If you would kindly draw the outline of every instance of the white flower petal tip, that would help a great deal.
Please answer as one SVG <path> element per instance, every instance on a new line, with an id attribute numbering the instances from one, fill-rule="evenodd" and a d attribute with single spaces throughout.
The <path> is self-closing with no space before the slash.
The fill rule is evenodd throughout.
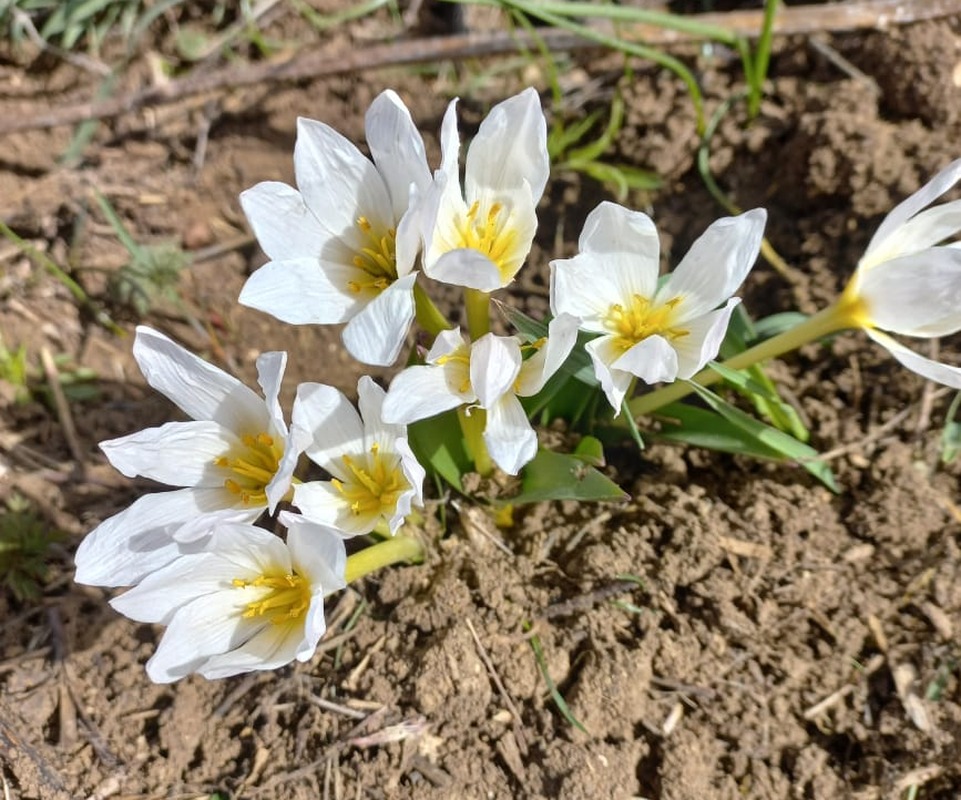
<path id="1" fill-rule="evenodd" d="M 207 678 L 219 678 L 256 670 L 276 669 L 295 660 L 308 661 L 325 631 L 323 597 L 345 585 L 346 553 L 342 539 L 326 529 L 294 519 L 286 544 L 274 534 L 252 525 L 223 522 L 215 526 L 206 545 L 179 555 L 163 567 L 150 573 L 137 586 L 110 602 L 116 610 L 134 620 L 166 624 L 167 628 L 157 650 L 147 664 L 147 673 L 154 682 L 168 683 L 196 672 Z"/>
<path id="2" fill-rule="evenodd" d="M 458 167 L 459 144 L 454 104 L 449 105 L 442 128 L 442 165 L 424 203 L 423 236 L 425 244 L 424 271 L 431 278 L 484 291 L 492 291 L 510 283 L 526 259 L 536 231 L 536 206 L 544 191 L 549 171 L 545 120 L 536 91 L 529 89 L 493 107 L 482 123 L 467 152 L 463 188 L 460 181 Z M 470 257 L 458 251 L 472 251 L 474 255 Z"/>
<path id="3" fill-rule="evenodd" d="M 423 142 L 404 104 L 394 92 L 385 92 L 374 101 L 366 117 L 368 143 L 373 161 L 364 156 L 357 147 L 325 123 L 299 118 L 294 155 L 297 189 L 278 183 L 262 183 L 243 193 L 240 199 L 251 226 L 270 260 L 247 280 L 239 301 L 291 324 L 331 324 L 349 322 L 366 313 L 345 342 L 356 359 L 376 365 L 392 364 L 399 350 L 394 339 L 373 348 L 370 339 L 373 331 L 388 330 L 393 333 L 403 326 L 409 301 L 376 302 L 390 288 L 410 274 L 420 247 L 421 212 L 431 182 Z"/>
<path id="4" fill-rule="evenodd" d="M 949 335 L 961 331 L 961 199 L 935 205 L 931 204 L 961 181 L 961 158 L 947 166 L 919 190 L 896 206 L 885 218 L 872 238 L 837 306 L 846 316 L 850 327 L 862 327 L 873 340 L 885 347 L 901 364 L 927 378 L 957 389 L 960 372 L 955 368 L 924 359 L 883 332 L 925 338 Z"/>
<path id="5" fill-rule="evenodd" d="M 332 476 L 330 480 L 308 482 L 294 487 L 293 502 L 305 519 L 334 528 L 343 536 L 366 535 L 382 524 L 393 534 L 399 529 L 415 504 L 421 505 L 425 472 L 408 445 L 406 424 L 384 421 L 385 392 L 366 375 L 358 383 L 359 413 L 337 389 L 318 385 L 309 404 L 319 411 L 313 415 L 315 436 L 307 455 Z"/>
<path id="6" fill-rule="evenodd" d="M 576 317 L 582 330 L 600 335 L 586 346 L 597 377 L 616 414 L 634 377 L 651 384 L 691 376 L 717 355 L 734 303 L 731 296 L 751 269 L 760 249 L 767 214 L 762 208 L 716 221 L 697 239 L 674 272 L 659 287 L 657 231 L 647 216 L 611 203 L 602 203 L 589 215 L 580 238 L 580 252 L 573 258 L 551 262 L 551 311 Z"/>

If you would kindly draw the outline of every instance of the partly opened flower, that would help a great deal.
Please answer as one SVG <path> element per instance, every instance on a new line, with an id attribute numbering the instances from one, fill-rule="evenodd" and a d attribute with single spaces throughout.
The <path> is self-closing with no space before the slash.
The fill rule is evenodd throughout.
<path id="1" fill-rule="evenodd" d="M 141 476 L 185 489 L 144 495 L 128 508 L 103 522 L 85 538 L 76 552 L 77 582 L 108 586 L 132 585 L 147 573 L 171 561 L 181 550 L 173 535 L 180 529 L 182 541 L 194 537 L 183 529 L 202 525 L 205 515 L 214 514 L 252 523 L 265 510 L 273 511 L 290 489 L 293 471 L 306 442 L 300 410 L 295 404 L 292 429 L 288 432 L 278 400 L 287 354 L 278 352 L 266 353 L 257 359 L 258 379 L 265 396 L 261 397 L 233 377 L 192 354 L 157 331 L 141 326 L 137 330 L 133 353 L 148 383 L 181 408 L 193 421 L 169 423 L 100 444 L 110 463 L 128 477 Z"/>
<path id="2" fill-rule="evenodd" d="M 565 361 L 576 341 L 578 320 L 565 313 L 550 321 L 547 339 L 525 346 L 515 337 L 505 337 L 486 334 L 471 345 L 466 341 L 458 329 L 441 332 L 426 357 L 426 365 L 409 367 L 394 378 L 384 403 L 384 417 L 390 421 L 407 423 L 430 417 L 462 405 L 483 408 L 487 414 L 483 437 L 492 460 L 506 473 L 515 474 L 536 455 L 537 437 L 517 396 L 535 395 Z M 524 360 L 524 348 L 534 349 L 533 355 Z"/>
<path id="3" fill-rule="evenodd" d="M 373 162 L 340 134 L 324 123 L 299 118 L 294 158 L 297 189 L 280 182 L 263 182 L 241 194 L 241 204 L 264 252 L 271 260 L 250 276 L 241 293 L 240 302 L 293 324 L 330 324 L 347 322 L 342 339 L 351 355 L 367 364 L 388 365 L 396 361 L 414 313 L 413 287 L 416 276 L 412 272 L 421 237 L 417 206 L 431 180 L 423 143 L 406 107 L 394 92 L 388 90 L 377 97 L 366 115 L 366 135 Z"/>
<path id="4" fill-rule="evenodd" d="M 601 335 L 586 345 L 594 365 L 595 373 L 616 412 L 635 376 L 649 383 L 690 378 L 716 356 L 738 299 L 731 297 L 749 272 L 759 252 L 767 212 L 761 209 L 716 221 L 699 237 L 671 275 L 659 282 L 659 241 L 653 221 L 646 215 L 605 201 L 589 214 L 579 241 L 579 252 L 574 258 L 551 262 L 551 306 L 554 314 L 568 313 L 581 318 L 581 329 Z"/>
<path id="5" fill-rule="evenodd" d="M 441 136 L 442 163 L 424 211 L 424 271 L 430 277 L 444 282 L 489 292 L 510 283 L 528 255 L 537 225 L 535 209 L 545 187 L 549 171 L 545 120 L 537 92 L 530 88 L 493 107 L 482 123 L 467 151 L 463 190 L 459 170 L 459 141 L 456 116 L 456 101 L 450 104 L 444 117 Z"/>
<path id="6" fill-rule="evenodd" d="M 961 331 L 961 242 L 942 243 L 957 238 L 961 230 L 961 199 L 928 208 L 930 204 L 961 180 L 961 160 L 956 160 L 927 184 L 892 210 L 877 230 L 835 309 L 845 318 L 841 322 L 863 328 L 872 339 L 887 349 L 901 364 L 922 376 L 961 390 L 961 369 L 939 363 L 915 353 L 884 332 L 924 338 L 943 336 Z"/>
<path id="7" fill-rule="evenodd" d="M 382 525 L 394 535 L 411 511 L 412 504 L 422 505 L 422 488 L 425 472 L 409 448 L 405 424 L 386 424 L 381 416 L 385 392 L 367 375 L 358 382 L 359 413 L 345 396 L 335 388 L 319 384 L 303 385 L 297 399 L 310 409 L 313 437 L 306 450 L 309 457 L 331 475 L 331 479 L 300 484 L 294 488 L 294 503 L 306 518 L 328 525 L 349 536 L 365 534 Z"/>
<path id="8" fill-rule="evenodd" d="M 254 670 L 274 669 L 296 660 L 308 661 L 326 629 L 323 604 L 324 596 L 345 587 L 346 552 L 342 538 L 323 527 L 285 513 L 282 520 L 289 526 L 286 543 L 274 534 L 249 524 L 223 523 L 215 525 L 201 551 L 181 555 L 167 565 L 147 575 L 137 586 L 111 601 L 111 605 L 127 617 L 142 622 L 163 624 L 168 627 L 155 653 L 146 665 L 150 679 L 162 683 L 175 681 L 195 671 L 207 678 L 221 678 Z"/>

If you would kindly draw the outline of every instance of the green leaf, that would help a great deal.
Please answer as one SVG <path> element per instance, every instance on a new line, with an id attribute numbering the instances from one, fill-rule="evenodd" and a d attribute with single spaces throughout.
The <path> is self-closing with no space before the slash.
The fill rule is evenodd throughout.
<path id="1" fill-rule="evenodd" d="M 839 491 L 836 481 L 830 469 L 825 462 L 819 460 L 817 451 L 780 430 L 765 424 L 726 402 L 720 396 L 693 382 L 689 382 L 695 391 L 710 407 L 743 433 L 745 439 L 776 451 L 778 460 L 786 459 L 796 461 L 835 493 Z"/>
<path id="2" fill-rule="evenodd" d="M 629 499 L 628 495 L 613 482 L 588 463 L 596 458 L 596 451 L 583 458 L 575 454 L 563 454 L 540 449 L 535 457 L 524 469 L 520 494 L 505 501 L 514 504 L 570 499 L 584 501 L 623 501 Z"/>
<path id="3" fill-rule="evenodd" d="M 743 430 L 714 411 L 677 401 L 660 409 L 655 413 L 661 421 L 661 430 L 650 434 L 656 438 L 713 450 L 758 458 L 777 460 L 781 458 L 781 454 L 773 448 L 753 439 L 745 437 Z"/>
<path id="4" fill-rule="evenodd" d="M 589 731 L 583 725 L 574 715 L 550 675 L 543 649 L 538 636 L 531 634 L 528 640 L 534 654 L 535 660 L 547 686 L 550 694 L 560 712 L 570 724 L 585 734 L 590 735 Z M 524 630 L 529 632 L 534 628 L 530 622 L 524 621 L 523 626 Z"/>
<path id="5" fill-rule="evenodd" d="M 793 311 L 774 314 L 754 322 L 755 338 L 762 340 L 771 338 L 795 327 L 808 319 L 808 315 Z"/>
<path id="6" fill-rule="evenodd" d="M 583 331 L 578 331 L 578 340 L 567 359 L 559 370 L 574 377 L 580 382 L 592 387 L 600 386 L 595 376 L 592 362 L 583 345 L 595 336 Z M 548 335 L 548 321 L 542 322 L 534 319 L 515 307 L 502 303 L 498 303 L 499 310 L 504 314 L 508 321 L 518 332 L 533 342 Z"/>
<path id="7" fill-rule="evenodd" d="M 956 418 L 961 402 L 961 391 L 955 395 L 946 415 L 946 420 L 941 437 L 941 461 L 946 464 L 953 462 L 961 451 L 961 425 Z"/>
<path id="8" fill-rule="evenodd" d="M 473 469 L 473 464 L 465 448 L 463 434 L 455 410 L 408 425 L 409 443 L 418 461 L 439 476 L 458 491 L 463 492 L 461 476 Z"/>

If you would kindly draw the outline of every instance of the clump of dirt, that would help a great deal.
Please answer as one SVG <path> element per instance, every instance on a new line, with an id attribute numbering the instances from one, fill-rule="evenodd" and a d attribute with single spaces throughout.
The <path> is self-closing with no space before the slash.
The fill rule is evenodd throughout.
<path id="1" fill-rule="evenodd" d="M 371 576 L 330 602 L 328 635 L 311 663 L 214 683 L 192 677 L 171 686 L 150 685 L 143 670 L 161 631 L 117 617 L 101 592 L 72 584 L 69 551 L 59 552 L 41 605 L 22 604 L 0 593 L 0 774 L 14 798 L 162 796 L 439 798 L 691 798 L 896 797 L 917 785 L 925 798 L 953 798 L 961 791 L 961 650 L 961 516 L 957 507 L 958 467 L 939 462 L 939 437 L 948 399 L 857 335 L 845 334 L 770 367 L 811 427 L 814 444 L 829 453 L 842 490 L 834 496 L 800 468 L 655 443 L 645 450 L 610 448 L 608 471 L 634 498 L 622 505 L 550 504 L 517 509 L 512 527 L 499 530 L 483 509 L 434 502 L 428 563 Z M 246 275 L 264 259 L 248 240 L 236 196 L 258 180 L 293 180 L 291 156 L 297 114 L 323 119 L 359 142 L 366 105 L 383 87 L 396 87 L 425 131 L 431 163 L 438 161 L 437 129 L 455 78 L 394 71 L 241 91 L 212 110 L 189 105 L 103 124 L 80 169 L 55 169 L 55 156 L 70 138 L 64 130 L 13 136 L 0 164 L 0 207 L 7 224 L 58 257 L 95 296 L 126 257 L 93 202 L 92 186 L 108 197 L 140 242 L 171 238 L 191 247 L 197 260 L 180 281 L 183 306 L 158 306 L 148 320 L 251 383 L 256 355 L 267 349 L 290 351 L 286 399 L 302 379 L 352 388 L 361 369 L 346 358 L 336 330 L 285 327 L 234 302 Z M 755 317 L 794 307 L 814 311 L 843 285 L 882 214 L 957 154 L 959 102 L 946 69 L 956 58 L 953 23 L 942 21 L 829 40 L 870 78 L 843 73 L 804 41 L 778 41 L 762 115 L 748 126 L 737 110 L 721 124 L 711 146 L 711 169 L 735 202 L 769 208 L 768 236 L 793 269 L 785 276 L 761 262 L 742 293 Z M 144 388 L 125 341 L 99 326 L 57 282 L 9 248 L 0 250 L 0 321 L 7 346 L 24 343 L 34 364 L 43 348 L 97 371 L 99 396 L 72 404 L 76 442 L 40 391 L 27 407 L 0 391 L 0 498 L 23 493 L 74 540 L 148 487 L 130 485 L 103 463 L 95 442 L 173 418 L 171 407 Z M 628 122 L 615 156 L 665 177 L 662 190 L 630 201 L 654 211 L 669 263 L 720 213 L 696 173 L 693 109 L 677 79 L 641 64 L 631 85 L 623 87 Z M 572 253 L 584 217 L 607 193 L 574 173 L 552 178 L 532 259 L 508 296 L 535 316 L 546 311 L 547 260 Z M 709 105 L 723 101 L 740 83 L 737 63 L 700 57 Z M 6 113 L 24 113 L 24 95 L 0 96 Z M 483 103 L 465 96 L 468 127 L 481 118 Z M 503 95 L 519 85 L 511 76 L 492 78 Z M 43 76 L 24 75 L 41 97 Z M 199 130 L 206 130 L 204 158 L 197 158 Z M 939 358 L 958 363 L 946 345 Z"/>

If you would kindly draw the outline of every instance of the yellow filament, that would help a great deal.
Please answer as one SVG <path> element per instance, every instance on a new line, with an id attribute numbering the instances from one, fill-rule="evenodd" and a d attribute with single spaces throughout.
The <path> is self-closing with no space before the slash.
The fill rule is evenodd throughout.
<path id="1" fill-rule="evenodd" d="M 289 573 L 282 575 L 262 575 L 251 581 L 236 578 L 231 582 L 235 588 L 263 588 L 267 590 L 259 600 L 249 602 L 242 616 L 248 619 L 260 616 L 267 617 L 271 623 L 278 624 L 288 623 L 299 619 L 304 616 L 310 604 L 311 592 L 307 581 L 300 575 Z"/>
<path id="2" fill-rule="evenodd" d="M 626 351 L 651 335 L 660 335 L 672 340 L 678 339 L 688 335 L 690 331 L 674 326 L 672 322 L 677 306 L 681 303 L 682 297 L 676 297 L 654 308 L 649 298 L 634 294 L 627 307 L 617 303 L 610 307 L 605 321 L 609 330 L 615 335 L 615 346 L 622 351 Z"/>
<path id="3" fill-rule="evenodd" d="M 266 433 L 261 432 L 255 435 L 246 435 L 242 437 L 242 447 L 214 460 L 214 465 L 232 473 L 224 481 L 224 486 L 233 494 L 237 495 L 244 506 L 267 506 L 267 499 L 265 489 L 277 472 L 283 453 L 282 448 Z"/>
<path id="4" fill-rule="evenodd" d="M 363 272 L 366 276 L 347 282 L 348 289 L 356 294 L 366 290 L 381 292 L 397 279 L 396 262 L 396 230 L 392 228 L 381 230 L 376 230 L 365 216 L 361 216 L 355 221 L 362 235 L 363 244 L 360 250 L 353 258 L 353 265 Z"/>
<path id="5" fill-rule="evenodd" d="M 345 455 L 341 458 L 344 468 L 345 480 L 333 479 L 332 484 L 343 497 L 354 515 L 374 515 L 387 518 L 393 515 L 400 495 L 409 489 L 410 485 L 400 469 L 399 457 L 394 454 L 382 455 L 376 442 L 368 452 L 358 457 Z"/>
<path id="6" fill-rule="evenodd" d="M 455 220 L 456 238 L 453 244 L 453 248 L 475 249 L 485 255 L 496 264 L 505 283 L 512 279 L 518 267 L 516 255 L 518 232 L 509 225 L 511 214 L 500 201 L 492 203 L 485 214 L 480 214 L 480 201 L 475 201 L 464 215 L 460 216 Z"/>

